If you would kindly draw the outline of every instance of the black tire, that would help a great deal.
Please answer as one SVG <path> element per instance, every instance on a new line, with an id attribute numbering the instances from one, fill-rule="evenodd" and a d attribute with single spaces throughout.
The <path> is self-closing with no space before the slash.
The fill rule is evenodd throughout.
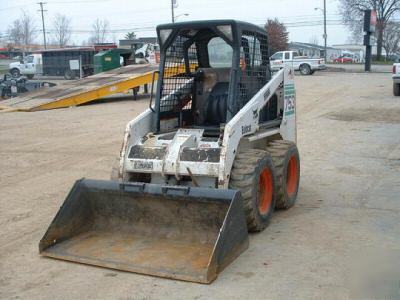
<path id="1" fill-rule="evenodd" d="M 307 64 L 304 64 L 300 65 L 299 69 L 301 74 L 304 75 L 310 75 L 311 73 L 311 69 L 309 65 Z"/>
<path id="2" fill-rule="evenodd" d="M 4 99 L 2 100 L 9 98 L 10 96 L 8 95 L 9 93 L 7 89 L 5 88 L 4 87 L 1 91 L 1 99 Z"/>
<path id="3" fill-rule="evenodd" d="M 394 96 L 400 96 L 400 83 L 393 83 L 393 90 Z"/>
<path id="4" fill-rule="evenodd" d="M 276 185 L 277 196 L 276 203 L 276 208 L 281 209 L 287 209 L 293 206 L 296 203 L 299 186 L 300 174 L 300 162 L 299 153 L 296 144 L 290 141 L 282 140 L 276 140 L 268 144 L 267 151 L 271 154 L 277 176 Z"/>
<path id="5" fill-rule="evenodd" d="M 313 75 L 315 72 L 315 70 L 311 70 L 310 75 Z"/>
<path id="6" fill-rule="evenodd" d="M 10 74 L 14 77 L 19 77 L 20 75 L 20 70 L 16 68 L 14 68 L 10 70 Z"/>
<path id="7" fill-rule="evenodd" d="M 34 78 L 34 74 L 28 74 L 26 75 L 28 79 L 33 79 Z"/>
<path id="8" fill-rule="evenodd" d="M 240 190 L 243 198 L 243 202 L 244 210 L 247 222 L 248 231 L 255 232 L 264 230 L 268 225 L 274 211 L 276 199 L 276 190 L 275 185 L 276 177 L 272 159 L 268 152 L 261 150 L 251 149 L 242 152 L 236 155 L 230 177 L 229 188 L 232 189 Z M 264 182 L 266 184 L 260 184 Z"/>
<path id="9" fill-rule="evenodd" d="M 64 78 L 68 80 L 76 79 L 75 78 L 75 72 L 71 70 L 65 70 L 64 74 Z"/>

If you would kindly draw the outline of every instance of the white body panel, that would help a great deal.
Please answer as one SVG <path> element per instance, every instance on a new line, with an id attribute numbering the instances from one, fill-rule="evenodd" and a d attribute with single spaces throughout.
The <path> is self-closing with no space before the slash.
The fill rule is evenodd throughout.
<path id="1" fill-rule="evenodd" d="M 183 176 L 194 176 L 199 179 L 199 184 L 209 186 L 211 181 L 206 178 L 213 178 L 217 183 L 218 188 L 228 188 L 229 182 L 229 175 L 240 143 L 245 137 L 250 142 L 265 138 L 272 135 L 279 134 L 286 140 L 296 141 L 296 107 L 294 83 L 294 69 L 285 66 L 225 125 L 223 136 L 222 140 L 211 141 L 207 139 L 202 141 L 203 129 L 180 129 L 175 132 L 170 132 L 154 135 L 151 131 L 154 113 L 149 109 L 127 124 L 124 141 L 121 152 L 120 173 L 129 172 L 150 173 L 155 175 L 154 182 L 170 183 L 167 175 L 172 175 L 177 181 Z M 280 126 L 266 130 L 261 131 L 259 125 L 259 115 L 261 110 L 275 94 L 283 98 L 283 107 L 277 108 L 283 110 L 283 116 Z M 200 150 L 205 149 L 219 151 L 219 159 L 210 159 L 206 157 L 200 161 L 179 160 L 183 149 Z M 129 157 L 133 147 L 139 147 L 143 149 L 152 151 L 153 155 L 142 157 Z M 159 157 L 153 153 L 162 153 Z"/>
<path id="2" fill-rule="evenodd" d="M 151 110 L 147 109 L 137 117 L 133 120 L 128 123 L 125 130 L 124 138 L 123 143 L 120 154 L 120 164 L 119 173 L 122 174 L 125 170 L 125 158 L 127 155 L 128 146 L 136 145 L 142 142 L 142 140 L 147 134 L 151 132 L 151 125 L 153 121 L 153 114 Z"/>
<path id="3" fill-rule="evenodd" d="M 229 176 L 239 143 L 243 136 L 251 135 L 257 132 L 259 128 L 258 118 L 260 111 L 267 103 L 275 93 L 277 93 L 283 82 L 284 92 L 284 108 L 283 119 L 279 131 L 283 139 L 290 140 L 296 142 L 295 97 L 294 82 L 294 73 L 293 69 L 286 66 L 281 70 L 245 105 L 225 127 L 224 137 L 222 146 L 218 184 L 219 188 L 228 188 L 229 180 Z"/>
<path id="4" fill-rule="evenodd" d="M 296 52 L 292 51 L 281 51 L 274 54 L 271 58 L 271 70 L 276 71 L 281 69 L 285 66 L 291 67 L 297 71 L 299 70 L 301 65 L 306 64 L 310 67 L 311 70 L 320 70 L 327 69 L 323 59 L 312 59 L 305 57 L 295 56 Z M 279 56 L 279 59 L 273 59 L 274 57 Z"/>
<path id="5" fill-rule="evenodd" d="M 400 63 L 395 63 L 393 66 L 393 77 L 392 75 L 394 82 L 395 83 L 400 83 Z"/>

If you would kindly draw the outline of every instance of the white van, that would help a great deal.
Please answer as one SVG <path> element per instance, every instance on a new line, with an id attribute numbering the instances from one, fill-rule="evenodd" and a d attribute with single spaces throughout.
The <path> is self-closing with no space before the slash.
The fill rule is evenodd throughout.
<path id="1" fill-rule="evenodd" d="M 19 77 L 17 76 L 23 75 L 27 76 L 29 79 L 33 78 L 35 74 L 40 74 L 43 72 L 43 68 L 42 55 L 40 54 L 31 54 L 27 56 L 26 55 L 24 59 L 19 62 L 14 62 L 9 64 L 9 72 L 15 77 Z"/>

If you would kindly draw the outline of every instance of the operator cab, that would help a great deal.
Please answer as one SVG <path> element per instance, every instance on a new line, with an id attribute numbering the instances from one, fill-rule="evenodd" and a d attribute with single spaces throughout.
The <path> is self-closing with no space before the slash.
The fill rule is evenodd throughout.
<path id="1" fill-rule="evenodd" d="M 155 108 L 157 132 L 167 132 L 179 128 L 204 128 L 206 134 L 211 136 L 219 134 L 223 125 L 229 121 L 271 78 L 269 62 L 267 33 L 263 28 L 247 23 L 230 20 L 219 20 L 217 21 L 204 21 L 176 23 L 161 25 L 157 27 L 161 55 L 160 70 Z M 277 111 L 276 102 L 272 101 L 260 114 L 260 118 L 268 120 L 277 118 Z"/>

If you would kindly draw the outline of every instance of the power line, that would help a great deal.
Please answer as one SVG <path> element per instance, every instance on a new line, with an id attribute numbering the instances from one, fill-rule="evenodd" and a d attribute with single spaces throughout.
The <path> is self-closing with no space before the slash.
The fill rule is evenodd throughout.
<path id="1" fill-rule="evenodd" d="M 22 8 L 26 7 L 28 4 L 32 4 L 35 2 L 31 2 L 29 3 L 25 3 L 24 5 L 20 5 L 8 7 L 4 7 L 0 8 L 0 11 L 9 10 L 11 9 Z"/>

